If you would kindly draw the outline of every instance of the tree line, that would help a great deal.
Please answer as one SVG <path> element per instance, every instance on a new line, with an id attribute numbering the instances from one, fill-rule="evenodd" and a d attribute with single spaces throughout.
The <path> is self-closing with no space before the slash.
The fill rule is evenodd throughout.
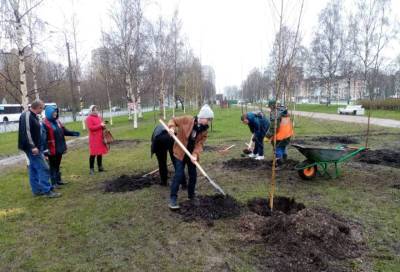
<path id="1" fill-rule="evenodd" d="M 129 107 L 129 117 L 136 129 L 144 106 L 151 106 L 159 108 L 161 117 L 166 118 L 166 107 L 170 106 L 175 115 L 175 108 L 181 107 L 185 112 L 187 107 L 196 108 L 207 102 L 212 103 L 215 98 L 215 81 L 206 74 L 199 58 L 194 53 L 182 31 L 182 25 L 177 8 L 171 18 L 160 16 L 155 22 L 146 17 L 146 7 L 152 3 L 142 0 L 114 0 L 109 15 L 110 23 L 107 28 L 101 30 L 101 41 L 98 47 L 92 49 L 90 63 L 83 65 L 78 56 L 79 44 L 77 34 L 79 30 L 78 18 L 74 12 L 63 29 L 41 19 L 39 11 L 45 0 L 1 0 L 0 38 L 0 99 L 4 98 L 10 103 L 19 103 L 25 107 L 34 99 L 39 98 L 47 102 L 55 102 L 62 108 L 71 109 L 74 116 L 79 109 L 95 103 L 104 109 L 110 109 L 114 106 Z M 68 58 L 68 65 L 63 65 L 47 57 L 46 48 L 40 41 L 57 34 L 63 45 L 58 45 Z"/>
<path id="2" fill-rule="evenodd" d="M 275 36 L 274 44 L 270 53 L 269 64 L 265 69 L 254 68 L 236 91 L 235 96 L 252 102 L 267 99 L 276 95 L 277 89 L 276 81 L 280 80 L 279 84 L 285 91 L 281 93 L 279 98 L 284 101 L 299 94 L 299 89 L 306 79 L 315 82 L 323 89 L 327 105 L 332 101 L 335 83 L 340 79 L 344 79 L 349 84 L 355 80 L 361 81 L 362 85 L 357 96 L 360 99 L 376 100 L 391 97 L 400 97 L 400 56 L 394 57 L 387 54 L 391 44 L 398 42 L 398 23 L 391 14 L 391 0 L 354 0 L 348 1 L 330 0 L 319 14 L 317 24 L 310 44 L 306 47 L 302 41 L 301 33 L 296 29 L 301 23 L 291 27 L 284 21 Z M 351 6 L 351 12 L 345 12 L 345 7 Z M 280 71 L 284 71 L 282 75 L 276 76 Z M 231 86 L 225 92 L 232 91 Z M 399 54 L 397 49 L 394 55 Z"/>

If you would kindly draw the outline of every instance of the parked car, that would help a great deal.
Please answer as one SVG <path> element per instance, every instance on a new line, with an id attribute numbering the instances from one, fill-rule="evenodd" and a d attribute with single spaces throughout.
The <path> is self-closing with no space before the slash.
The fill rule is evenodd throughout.
<path id="1" fill-rule="evenodd" d="M 111 108 L 112 113 L 113 112 L 116 112 L 121 111 L 121 108 L 117 106 L 115 106 Z"/>
<path id="2" fill-rule="evenodd" d="M 90 112 L 90 109 L 81 109 L 83 110 L 79 112 L 79 115 L 82 116 L 88 116 Z"/>
<path id="3" fill-rule="evenodd" d="M 338 108 L 338 114 L 355 115 L 364 115 L 366 109 L 362 108 L 362 105 L 348 105 L 344 108 Z"/>

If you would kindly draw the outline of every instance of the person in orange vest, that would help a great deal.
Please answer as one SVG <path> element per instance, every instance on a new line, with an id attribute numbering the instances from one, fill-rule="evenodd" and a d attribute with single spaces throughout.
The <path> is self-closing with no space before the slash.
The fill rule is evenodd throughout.
<path id="1" fill-rule="evenodd" d="M 287 110 L 287 108 L 278 106 L 276 100 L 269 100 L 268 105 L 271 111 L 270 116 L 270 127 L 266 135 L 267 138 L 271 139 L 272 146 L 274 143 L 274 138 L 276 138 L 276 143 L 275 154 L 277 162 L 276 163 L 277 169 L 281 166 L 287 158 L 287 147 L 290 143 L 290 140 L 294 133 L 294 132 L 291 120 Z M 275 133 L 275 119 L 277 128 L 276 131 L 276 136 Z"/>

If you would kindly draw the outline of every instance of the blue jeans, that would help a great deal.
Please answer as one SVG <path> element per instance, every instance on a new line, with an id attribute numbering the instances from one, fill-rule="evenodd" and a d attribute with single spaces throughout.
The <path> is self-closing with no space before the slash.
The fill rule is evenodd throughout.
<path id="1" fill-rule="evenodd" d="M 261 156 L 264 156 L 264 144 L 263 139 L 264 141 L 264 136 L 260 137 L 253 136 L 255 137 L 255 145 L 253 150 L 253 154 Z"/>
<path id="2" fill-rule="evenodd" d="M 277 142 L 276 150 L 275 151 L 276 159 L 278 160 L 282 160 L 285 154 L 286 156 L 287 154 L 287 144 L 283 142 Z"/>
<path id="3" fill-rule="evenodd" d="M 185 165 L 187 165 L 189 177 L 188 192 L 188 196 L 189 198 L 193 198 L 195 194 L 195 189 L 197 177 L 197 171 L 196 167 L 186 155 L 182 161 L 175 158 L 175 174 L 170 189 L 171 190 L 170 195 L 171 199 L 175 200 L 176 202 L 177 198 L 180 184 L 185 180 L 185 172 L 184 174 Z"/>
<path id="4" fill-rule="evenodd" d="M 38 155 L 34 155 L 30 152 L 26 152 L 30 163 L 29 166 L 29 179 L 32 193 L 36 195 L 45 194 L 49 193 L 52 189 L 52 186 L 49 181 L 50 178 L 49 167 L 44 158 L 44 154 L 40 153 Z"/>

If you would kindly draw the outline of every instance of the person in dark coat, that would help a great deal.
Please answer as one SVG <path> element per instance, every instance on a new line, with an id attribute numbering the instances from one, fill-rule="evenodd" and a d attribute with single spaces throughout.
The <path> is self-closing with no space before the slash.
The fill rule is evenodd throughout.
<path id="1" fill-rule="evenodd" d="M 41 146 L 41 127 L 38 115 L 40 115 L 44 107 L 44 102 L 37 100 L 31 103 L 30 109 L 22 113 L 19 120 L 18 147 L 20 150 L 24 151 L 28 158 L 29 162 L 29 179 L 32 192 L 34 196 L 38 196 L 43 195 L 52 198 L 61 196 L 61 194 L 53 191 L 53 187 L 49 181 L 50 176 L 49 172 L 49 168 L 45 160 L 43 153 L 40 148 Z"/>
<path id="2" fill-rule="evenodd" d="M 151 155 L 156 154 L 158 162 L 160 178 L 161 185 L 167 186 L 168 173 L 167 160 L 167 153 L 169 153 L 171 161 L 175 166 L 175 158 L 173 154 L 174 139 L 170 136 L 167 130 L 161 125 L 156 126 L 153 132 L 151 139 Z M 184 189 L 186 186 L 186 181 L 181 185 Z"/>
<path id="3" fill-rule="evenodd" d="M 58 185 L 62 185 L 66 184 L 61 177 L 60 166 L 63 154 L 67 152 L 67 147 L 65 139 L 65 136 L 72 136 L 79 137 L 81 133 L 67 130 L 60 121 L 58 117 L 58 109 L 52 106 L 47 106 L 45 109 L 45 117 L 42 123 L 42 149 L 49 162 L 51 182 L 53 186 L 57 187 Z"/>
<path id="4" fill-rule="evenodd" d="M 250 130 L 253 135 L 253 140 L 255 144 L 253 151 L 248 157 L 258 160 L 264 160 L 264 138 L 270 126 L 269 120 L 267 120 L 262 112 L 252 113 L 254 112 L 249 112 L 242 115 L 241 119 L 244 124 L 247 124 Z"/>

